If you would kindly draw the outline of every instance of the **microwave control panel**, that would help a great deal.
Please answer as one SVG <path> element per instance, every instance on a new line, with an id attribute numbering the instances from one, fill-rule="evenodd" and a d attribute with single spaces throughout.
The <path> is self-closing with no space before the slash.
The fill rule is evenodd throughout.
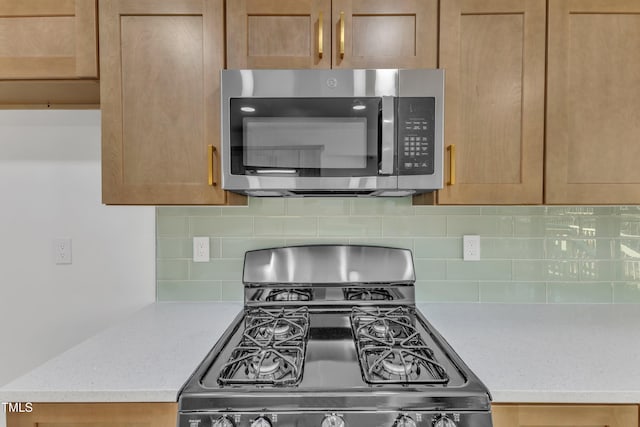
<path id="1" fill-rule="evenodd" d="M 434 135 L 435 127 L 435 97 L 402 97 L 396 98 L 397 124 L 398 160 L 398 175 L 430 175 L 434 173 L 435 153 Z"/>

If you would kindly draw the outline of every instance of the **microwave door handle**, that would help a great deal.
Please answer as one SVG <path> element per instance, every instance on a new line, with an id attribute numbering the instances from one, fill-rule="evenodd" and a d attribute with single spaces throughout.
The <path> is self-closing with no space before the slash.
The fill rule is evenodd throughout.
<path id="1" fill-rule="evenodd" d="M 395 123 L 394 96 L 382 96 L 382 133 L 381 150 L 380 175 L 391 175 L 394 173 L 395 135 Z"/>

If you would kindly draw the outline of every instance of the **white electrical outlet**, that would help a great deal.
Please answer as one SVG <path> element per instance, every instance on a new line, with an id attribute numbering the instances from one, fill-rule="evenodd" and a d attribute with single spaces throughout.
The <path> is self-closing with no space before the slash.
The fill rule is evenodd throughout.
<path id="1" fill-rule="evenodd" d="M 193 237 L 193 262 L 210 262 L 210 241 L 209 237 Z"/>
<path id="2" fill-rule="evenodd" d="M 53 248 L 55 264 L 72 264 L 72 240 L 69 238 L 57 238 L 53 240 Z"/>
<path id="3" fill-rule="evenodd" d="M 468 261 L 476 261 L 480 260 L 480 235 L 463 235 L 463 260 Z"/>

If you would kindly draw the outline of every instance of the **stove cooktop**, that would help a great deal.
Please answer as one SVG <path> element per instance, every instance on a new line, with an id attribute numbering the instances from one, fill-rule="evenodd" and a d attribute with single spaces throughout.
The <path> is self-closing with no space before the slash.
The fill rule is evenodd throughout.
<path id="1" fill-rule="evenodd" d="M 384 427 L 491 427 L 490 396 L 487 389 L 420 312 L 416 310 L 413 295 L 413 267 L 410 252 L 397 249 L 362 247 L 322 247 L 279 248 L 248 253 L 245 262 L 245 278 L 254 277 L 250 283 L 245 280 L 245 311 L 239 315 L 184 386 L 179 399 L 178 427 L 292 427 L 296 426 L 341 427 L 379 426 Z M 368 274 L 380 274 L 380 270 L 366 268 L 370 256 L 379 268 L 393 269 L 384 273 L 392 281 L 385 283 L 339 282 L 341 277 L 356 277 L 368 282 Z M 308 283 L 308 273 L 297 273 L 279 264 L 283 260 L 302 269 L 309 261 L 323 278 L 319 283 Z M 330 265 L 342 266 L 344 272 L 327 272 Z"/>

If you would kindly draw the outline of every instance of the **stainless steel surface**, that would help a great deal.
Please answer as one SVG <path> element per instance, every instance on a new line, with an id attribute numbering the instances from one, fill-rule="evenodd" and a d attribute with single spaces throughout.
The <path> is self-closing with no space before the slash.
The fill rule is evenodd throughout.
<path id="1" fill-rule="evenodd" d="M 443 188 L 443 136 L 444 70 L 399 70 L 395 69 L 361 70 L 317 70 L 221 70 L 222 160 L 222 188 L 256 197 L 283 196 L 342 196 L 347 195 L 370 196 L 404 196 Z M 231 174 L 231 160 L 230 99 L 239 97 L 268 98 L 379 97 L 383 99 L 381 151 L 377 173 L 370 176 L 328 176 L 312 177 L 265 174 L 257 175 Z M 388 108 L 391 101 L 399 96 L 410 97 L 434 97 L 436 101 L 435 140 L 435 169 L 433 174 L 419 175 L 405 175 L 397 173 L 398 147 L 394 120 L 396 111 Z"/>
<path id="2" fill-rule="evenodd" d="M 395 122 L 394 97 L 386 96 L 382 98 L 382 131 L 381 154 L 380 174 L 385 175 L 392 175 L 395 169 L 395 146 L 396 142 L 395 133 Z"/>
<path id="3" fill-rule="evenodd" d="M 178 427 L 224 427 L 225 418 L 238 427 L 260 426 L 291 427 L 305 426 L 390 427 L 492 427 L 490 394 L 486 388 L 442 337 L 415 307 L 413 296 L 413 265 L 410 252 L 402 249 L 361 246 L 327 245 L 278 248 L 248 252 L 245 261 L 245 310 L 227 330 L 180 392 Z M 392 281 L 373 285 L 348 281 L 352 271 L 358 277 L 373 277 L 372 271 L 391 260 L 403 265 L 392 269 L 395 273 L 385 273 Z M 296 273 L 297 269 L 313 269 L 314 259 L 317 265 L 344 271 L 340 273 Z M 331 280 L 321 286 L 309 281 L 319 277 Z M 368 347 L 373 347 L 374 358 L 367 358 Z M 294 353 L 303 355 L 301 363 L 294 357 Z M 408 281 L 396 285 L 392 280 Z"/>
<path id="4" fill-rule="evenodd" d="M 250 251 L 245 254 L 243 282 L 246 286 L 270 285 L 275 284 L 279 285 L 346 284 L 356 285 L 361 284 L 410 284 L 416 280 L 411 252 L 405 249 L 370 246 L 346 245 L 308 245 L 306 246 L 296 246 Z"/>

